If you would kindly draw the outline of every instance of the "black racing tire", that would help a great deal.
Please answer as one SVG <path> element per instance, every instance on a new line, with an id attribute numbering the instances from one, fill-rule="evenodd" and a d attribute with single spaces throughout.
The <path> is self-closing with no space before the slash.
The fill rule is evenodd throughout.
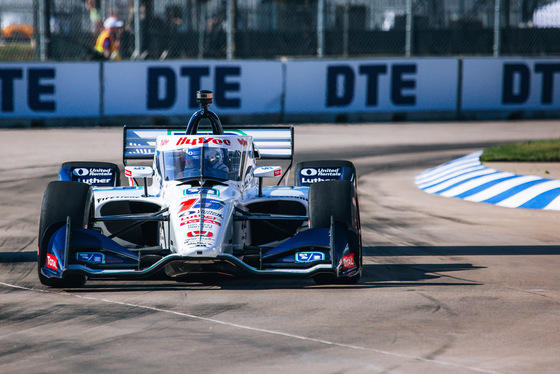
<path id="1" fill-rule="evenodd" d="M 67 217 L 70 216 L 72 228 L 87 228 L 91 221 L 92 216 L 93 198 L 92 188 L 87 184 L 74 182 L 62 181 L 53 181 L 48 184 L 44 194 L 41 211 L 39 228 L 38 243 L 38 273 L 39 279 L 42 284 L 50 287 L 63 288 L 81 287 L 85 284 L 87 277 L 81 274 L 74 274 L 68 275 L 62 279 L 45 277 L 40 270 L 45 264 L 47 247 L 51 236 L 59 228 L 66 224 Z"/>
<path id="2" fill-rule="evenodd" d="M 299 177 L 301 169 L 312 168 L 321 168 L 323 167 L 334 168 L 343 167 L 352 169 L 352 174 L 347 176 L 346 180 L 350 180 L 354 183 L 354 187 L 357 188 L 357 177 L 356 170 L 354 165 L 351 161 L 343 160 L 318 160 L 314 161 L 306 161 L 300 162 L 296 164 L 295 174 L 294 178 L 296 186 L 301 186 Z"/>
<path id="3" fill-rule="evenodd" d="M 309 228 L 330 228 L 331 222 L 331 215 L 336 222 L 346 224 L 355 246 L 358 246 L 359 251 L 357 260 L 360 270 L 356 275 L 349 277 L 338 278 L 333 274 L 318 274 L 313 277 L 315 283 L 323 285 L 326 284 L 354 284 L 358 282 L 361 276 L 361 267 L 362 263 L 361 254 L 361 243 L 359 229 L 359 215 L 357 205 L 356 192 L 352 182 L 344 180 L 336 180 L 332 181 L 325 181 L 312 184 L 309 189 Z"/>
<path id="4" fill-rule="evenodd" d="M 331 224 L 331 215 L 337 221 L 344 223 L 351 227 L 353 222 L 353 205 L 352 200 L 355 194 L 353 185 L 350 181 L 342 180 L 333 180 L 314 183 L 309 188 L 309 193 L 308 197 L 309 201 L 309 228 L 329 228 Z"/>

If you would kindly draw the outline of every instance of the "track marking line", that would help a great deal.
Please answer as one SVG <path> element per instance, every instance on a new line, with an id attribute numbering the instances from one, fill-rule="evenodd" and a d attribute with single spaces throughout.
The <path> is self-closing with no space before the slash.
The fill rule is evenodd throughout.
<path id="1" fill-rule="evenodd" d="M 356 350 L 368 351 L 383 355 L 435 364 L 441 366 L 472 371 L 474 372 L 490 374 L 498 374 L 498 372 L 492 371 L 461 365 L 439 360 L 429 359 L 422 357 L 397 353 L 371 348 L 356 345 L 334 342 L 326 340 L 307 337 L 278 331 L 259 328 L 228 322 L 218 320 L 211 318 L 203 317 L 181 312 L 143 305 L 117 301 L 87 296 L 56 292 L 26 287 L 0 282 L 0 285 L 10 288 L 34 292 L 39 292 L 54 295 L 61 295 L 94 301 L 142 309 L 184 317 L 241 329 L 290 338 L 327 345 Z"/>

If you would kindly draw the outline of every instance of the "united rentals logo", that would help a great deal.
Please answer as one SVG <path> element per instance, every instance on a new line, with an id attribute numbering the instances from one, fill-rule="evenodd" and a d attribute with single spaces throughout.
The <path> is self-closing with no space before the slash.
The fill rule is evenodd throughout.
<path id="1" fill-rule="evenodd" d="M 73 169 L 71 173 L 75 176 L 72 178 L 74 182 L 75 181 L 92 185 L 108 185 L 112 184 L 114 173 L 113 169 L 109 168 L 95 168 L 79 167 Z"/>
<path id="2" fill-rule="evenodd" d="M 340 167 L 336 168 L 329 168 L 325 167 L 323 168 L 305 168 L 300 170 L 300 180 L 303 185 L 306 185 L 318 182 L 329 180 L 337 180 L 341 179 L 342 175 L 342 171 Z"/>
<path id="3" fill-rule="evenodd" d="M 97 177 L 102 176 L 112 176 L 114 171 L 110 168 L 76 168 L 74 169 L 73 170 L 73 174 L 77 176 L 83 177 L 84 176 L 93 176 Z"/>

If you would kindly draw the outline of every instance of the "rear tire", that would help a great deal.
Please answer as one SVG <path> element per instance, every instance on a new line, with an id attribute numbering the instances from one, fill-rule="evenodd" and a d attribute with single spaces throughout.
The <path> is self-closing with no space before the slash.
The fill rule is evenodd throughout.
<path id="1" fill-rule="evenodd" d="M 91 222 L 92 214 L 93 195 L 91 187 L 87 184 L 81 183 L 62 181 L 54 181 L 49 183 L 45 191 L 42 204 L 40 219 L 38 241 L 38 274 L 40 282 L 48 287 L 66 288 L 79 287 L 84 285 L 87 279 L 85 275 L 79 274 L 75 274 L 69 275 L 61 279 L 57 278 L 50 278 L 43 275 L 41 271 L 42 267 L 45 266 L 47 247 L 50 239 L 56 230 L 66 224 L 67 217 L 71 216 L 71 223 L 73 228 L 87 228 Z"/>
<path id="2" fill-rule="evenodd" d="M 351 181 L 344 180 L 336 180 L 332 181 L 325 181 L 312 184 L 309 189 L 309 228 L 330 228 L 331 224 L 331 215 L 337 222 L 345 224 L 353 237 L 348 239 L 355 241 L 354 245 L 358 246 L 358 258 L 357 260 L 360 270 L 355 276 L 338 278 L 333 274 L 326 273 L 318 274 L 313 277 L 315 283 L 322 285 L 327 284 L 354 284 L 358 282 L 361 276 L 362 257 L 361 250 L 361 243 L 359 230 L 360 226 L 356 194 L 355 189 Z"/>

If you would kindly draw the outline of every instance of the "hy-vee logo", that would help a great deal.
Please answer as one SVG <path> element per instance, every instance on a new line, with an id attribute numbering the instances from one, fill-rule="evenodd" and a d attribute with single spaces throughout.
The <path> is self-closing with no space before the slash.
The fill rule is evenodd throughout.
<path id="1" fill-rule="evenodd" d="M 177 141 L 176 145 L 188 145 L 207 144 L 211 143 L 215 144 L 220 145 L 224 144 L 229 146 L 231 145 L 231 141 L 227 139 L 216 139 L 212 137 L 208 137 L 204 138 L 205 137 L 194 138 L 182 137 Z"/>

